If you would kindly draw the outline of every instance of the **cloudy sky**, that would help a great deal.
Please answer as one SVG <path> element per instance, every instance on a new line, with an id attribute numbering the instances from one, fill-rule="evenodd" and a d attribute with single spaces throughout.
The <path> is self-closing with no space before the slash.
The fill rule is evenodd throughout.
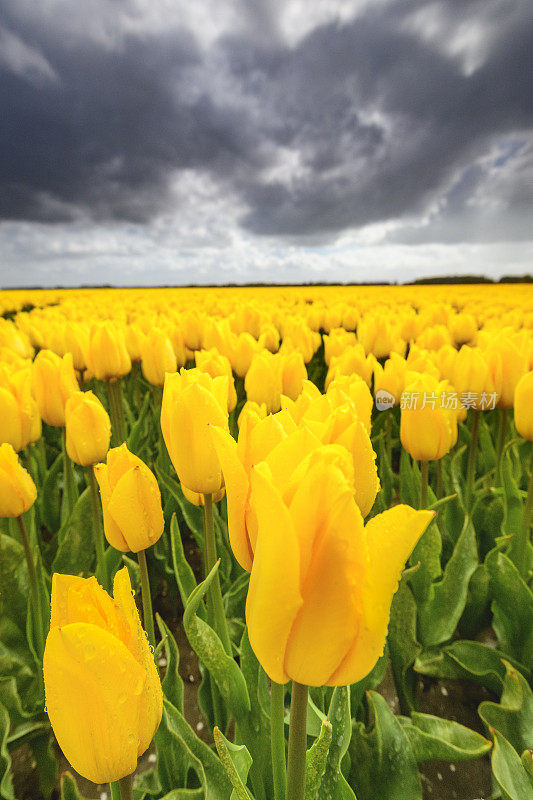
<path id="1" fill-rule="evenodd" d="M 115 284 L 408 280 L 430 274 L 485 273 L 496 277 L 533 271 L 533 1 L 525 0 L 111 0 L 0 0 L 0 285 Z"/>

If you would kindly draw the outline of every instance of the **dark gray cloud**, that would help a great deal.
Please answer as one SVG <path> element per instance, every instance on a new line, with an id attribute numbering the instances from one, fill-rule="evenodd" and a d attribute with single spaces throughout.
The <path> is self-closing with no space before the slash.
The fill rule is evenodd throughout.
<path id="1" fill-rule="evenodd" d="M 233 31 L 230 23 L 203 36 L 202 27 L 190 25 L 186 15 L 165 20 L 169 5 L 162 4 L 161 20 L 145 19 L 135 0 L 94 0 L 90 3 L 36 4 L 21 0 L 0 2 L 0 107 L 5 110 L 0 132 L 0 219 L 50 222 L 123 220 L 146 224 L 172 208 L 186 207 L 187 197 L 179 191 L 181 176 L 192 171 L 219 187 L 220 194 L 240 205 L 240 226 L 251 234 L 304 240 L 394 219 L 428 218 L 428 225 L 414 224 L 395 234 L 397 242 L 446 241 L 494 235 L 494 217 L 509 223 L 499 227 L 499 237 L 523 238 L 533 203 L 525 175 L 532 159 L 528 136 L 533 128 L 533 4 L 528 0 L 400 0 L 355 4 L 352 19 L 317 19 L 305 34 L 291 41 L 282 19 L 286 2 L 237 2 L 227 5 L 245 20 Z M 482 191 L 492 190 L 496 203 L 492 210 L 474 199 Z M 497 151 L 501 141 L 512 143 L 503 158 Z"/>

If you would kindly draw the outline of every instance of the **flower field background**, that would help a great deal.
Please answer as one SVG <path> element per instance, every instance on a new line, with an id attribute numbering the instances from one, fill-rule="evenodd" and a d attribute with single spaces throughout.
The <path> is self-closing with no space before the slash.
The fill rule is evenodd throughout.
<path id="1" fill-rule="evenodd" d="M 3 291 L 0 299 L 0 799 L 118 797 L 141 800 L 417 800 L 436 798 L 523 800 L 533 799 L 533 544 L 533 287 L 525 285 L 212 288 Z"/>

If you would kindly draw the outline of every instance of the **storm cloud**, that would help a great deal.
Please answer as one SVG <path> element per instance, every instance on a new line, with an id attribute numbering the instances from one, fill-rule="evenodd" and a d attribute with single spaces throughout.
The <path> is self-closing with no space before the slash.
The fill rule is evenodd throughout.
<path id="1" fill-rule="evenodd" d="M 381 242 L 403 244 L 530 240 L 533 205 L 533 4 L 528 0 L 337 0 L 307 5 L 299 0 L 232 0 L 223 4 L 200 0 L 194 5 L 166 0 L 90 0 L 86 3 L 21 0 L 0 0 L 0 218 L 2 230 L 13 237 L 14 225 L 32 225 L 40 237 L 52 230 L 63 235 L 114 224 L 138 236 L 184 248 L 215 246 L 223 237 L 315 248 L 381 225 Z M 168 233 L 180 218 L 191 223 L 178 241 Z"/>

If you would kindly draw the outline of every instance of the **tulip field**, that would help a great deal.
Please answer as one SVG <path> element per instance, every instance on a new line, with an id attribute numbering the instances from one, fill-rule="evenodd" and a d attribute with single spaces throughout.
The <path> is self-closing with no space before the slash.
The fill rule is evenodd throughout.
<path id="1" fill-rule="evenodd" d="M 431 800 L 533 800 L 533 285 L 492 285 L 30 290 L 0 292 L 0 800 Z"/>

